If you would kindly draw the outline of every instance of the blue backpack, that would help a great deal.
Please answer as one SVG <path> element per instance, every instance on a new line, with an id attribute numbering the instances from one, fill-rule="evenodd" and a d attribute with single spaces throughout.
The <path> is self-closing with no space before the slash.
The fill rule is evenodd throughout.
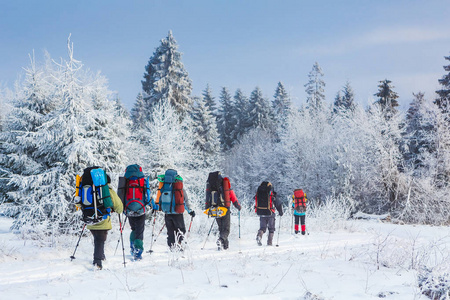
<path id="1" fill-rule="evenodd" d="M 98 167 L 91 167 L 85 169 L 81 178 L 81 184 L 77 188 L 79 191 L 79 203 L 81 207 L 83 215 L 83 221 L 87 224 L 95 224 L 105 219 L 110 215 L 113 205 L 108 186 L 106 172 L 102 169 Z"/>
<path id="2" fill-rule="evenodd" d="M 159 206 L 159 209 L 168 214 L 182 214 L 184 211 L 184 206 L 183 179 L 177 173 L 177 171 L 172 169 L 168 169 L 164 175 L 158 175 L 159 185 L 158 192 L 156 202 Z"/>

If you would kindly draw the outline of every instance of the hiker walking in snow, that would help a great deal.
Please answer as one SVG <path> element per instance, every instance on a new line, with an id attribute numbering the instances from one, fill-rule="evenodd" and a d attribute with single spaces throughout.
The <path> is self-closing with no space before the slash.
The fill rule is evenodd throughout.
<path id="1" fill-rule="evenodd" d="M 209 216 L 215 217 L 219 230 L 219 238 L 217 241 L 217 245 L 219 249 L 228 249 L 229 245 L 228 237 L 230 232 L 231 215 L 230 210 L 231 202 L 240 212 L 241 206 L 234 192 L 231 188 L 229 178 L 223 177 L 219 171 L 209 173 L 206 185 L 206 196 L 205 207 Z"/>
<path id="2" fill-rule="evenodd" d="M 306 205 L 307 199 L 306 195 L 302 189 L 295 189 L 293 194 L 292 197 L 293 201 L 292 202 L 292 207 L 294 212 L 294 216 L 295 220 L 294 225 L 295 234 L 299 234 L 299 221 L 301 225 L 301 234 L 305 236 L 306 230 L 305 221 Z"/>
<path id="3" fill-rule="evenodd" d="M 105 260 L 104 247 L 108 231 L 112 229 L 110 216 L 113 211 L 121 215 L 123 208 L 122 202 L 113 189 L 109 185 L 111 181 L 109 177 L 104 170 L 96 166 L 85 169 L 81 177 L 77 176 L 77 183 L 76 200 L 79 200 L 76 204 L 77 208 L 81 208 L 83 215 L 83 220 L 87 225 L 87 227 L 91 232 L 94 238 L 94 244 L 93 265 L 102 270 L 102 261 Z"/>
<path id="4" fill-rule="evenodd" d="M 182 251 L 183 248 L 181 243 L 183 239 L 186 229 L 183 214 L 185 210 L 190 214 L 192 218 L 195 217 L 195 212 L 190 207 L 187 193 L 186 192 L 183 187 L 183 181 L 182 177 L 178 175 L 176 170 L 168 169 L 164 175 L 158 175 L 159 186 L 156 200 L 156 204 L 160 207 L 158 208 L 165 213 L 165 224 L 167 232 L 167 243 L 170 248 L 173 249 L 178 246 Z"/>
<path id="5" fill-rule="evenodd" d="M 138 260 L 142 259 L 142 254 L 144 250 L 143 242 L 144 236 L 145 222 L 147 209 L 147 205 L 151 206 L 154 211 L 157 207 L 151 197 L 151 193 L 149 185 L 149 178 L 145 177 L 141 167 L 136 164 L 127 166 L 124 176 L 119 178 L 118 195 L 122 201 L 124 206 L 124 213 L 127 217 L 131 228 L 130 239 L 130 251 L 133 259 Z"/>
<path id="6" fill-rule="evenodd" d="M 276 192 L 273 190 L 272 183 L 265 181 L 260 184 L 257 190 L 255 197 L 255 211 L 260 218 L 260 228 L 257 234 L 256 240 L 259 246 L 263 245 L 261 241 L 263 235 L 268 228 L 269 231 L 267 245 L 272 245 L 275 228 L 275 208 L 281 217 L 283 214 L 282 205 L 280 201 L 279 202 L 276 196 Z"/>

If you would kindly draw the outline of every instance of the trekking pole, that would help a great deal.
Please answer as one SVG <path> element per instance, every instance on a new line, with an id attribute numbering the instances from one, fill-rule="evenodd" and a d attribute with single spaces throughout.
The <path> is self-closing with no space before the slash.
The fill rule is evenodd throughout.
<path id="1" fill-rule="evenodd" d="M 191 215 L 191 219 L 188 231 L 186 238 L 188 237 L 191 230 L 192 222 L 193 222 L 193 218 Z"/>
<path id="2" fill-rule="evenodd" d="M 79 245 L 79 243 L 81 239 L 83 233 L 86 226 L 86 222 L 83 226 L 80 236 L 77 243 L 74 251 L 72 256 L 70 256 L 72 262 L 73 259 L 75 259 L 75 254 Z"/>
<path id="3" fill-rule="evenodd" d="M 120 232 L 122 232 L 122 229 L 123 231 L 125 224 L 126 226 L 127 219 L 127 215 L 124 221 L 123 225 L 124 226 L 120 225 L 122 228 L 121 227 Z M 118 240 L 115 250 L 114 254 L 115 256 L 120 242 L 120 238 L 119 236 Z"/>
<path id="4" fill-rule="evenodd" d="M 149 253 L 154 252 L 151 250 L 153 245 L 154 230 L 156 221 L 156 217 L 157 216 L 153 215 L 153 221 L 152 228 L 151 241 L 150 250 L 148 251 Z"/>
<path id="5" fill-rule="evenodd" d="M 240 219 L 240 211 L 238 211 L 238 221 L 239 235 L 239 240 L 241 237 L 241 231 L 240 228 L 241 230 Z"/>
<path id="6" fill-rule="evenodd" d="M 291 236 L 293 234 L 294 220 L 294 212 L 292 211 L 291 226 Z"/>
<path id="7" fill-rule="evenodd" d="M 206 244 L 208 238 L 212 230 L 215 220 L 215 218 L 212 223 L 209 231 L 204 243 L 203 247 L 200 249 L 203 250 Z"/>
<path id="8" fill-rule="evenodd" d="M 164 223 L 158 234 L 151 244 L 151 247 L 147 252 L 148 253 L 152 253 L 153 251 L 151 248 L 152 248 L 154 241 L 155 243 L 157 239 L 161 233 L 165 226 L 165 225 Z"/>
<path id="9" fill-rule="evenodd" d="M 123 257 L 123 262 L 125 268 L 126 266 L 125 258 L 124 245 L 123 241 L 122 228 L 122 224 L 120 214 L 118 214 L 120 227 L 120 235 L 122 243 Z"/>
<path id="10" fill-rule="evenodd" d="M 279 224 L 279 228 L 277 238 L 277 242 L 276 247 L 279 247 L 279 238 L 280 234 L 281 222 L 281 215 L 280 217 Z"/>

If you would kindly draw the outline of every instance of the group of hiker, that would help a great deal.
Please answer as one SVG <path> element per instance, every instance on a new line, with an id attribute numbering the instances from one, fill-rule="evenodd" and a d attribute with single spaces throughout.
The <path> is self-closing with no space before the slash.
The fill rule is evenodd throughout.
<path id="1" fill-rule="evenodd" d="M 144 235 L 146 214 L 149 206 L 153 212 L 160 211 L 164 212 L 164 223 L 167 233 L 167 244 L 171 250 L 177 249 L 183 251 L 183 239 L 186 233 L 186 228 L 183 214 L 185 210 L 191 217 L 191 223 L 196 214 L 190 204 L 188 195 L 183 186 L 183 178 L 173 169 L 166 170 L 164 174 L 158 176 L 158 189 L 155 198 L 151 197 L 150 184 L 150 178 L 145 176 L 140 165 L 134 164 L 126 168 L 124 176 L 119 178 L 117 193 L 110 186 L 111 180 L 104 170 L 97 166 L 86 168 L 81 176 L 77 175 L 75 199 L 76 207 L 82 211 L 85 227 L 90 230 L 94 238 L 94 246 L 93 265 L 102 270 L 102 261 L 105 260 L 104 247 L 107 236 L 108 230 L 112 229 L 111 222 L 111 211 L 119 214 L 120 231 L 122 236 L 122 230 L 128 218 L 131 230 L 129 239 L 130 245 L 130 252 L 134 260 L 141 260 L 144 249 Z M 242 207 L 231 187 L 229 178 L 224 176 L 218 171 L 209 173 L 206 185 L 205 214 L 214 218 L 219 230 L 219 236 L 217 242 L 218 249 L 228 249 L 231 220 L 231 203 L 240 212 Z M 282 202 L 278 199 L 271 182 L 263 181 L 258 188 L 255 197 L 255 211 L 260 219 L 260 226 L 256 236 L 257 245 L 261 246 L 263 234 L 268 230 L 267 245 L 272 245 L 275 229 L 275 212 L 278 211 L 279 217 L 283 215 Z M 292 207 L 294 211 L 295 223 L 295 234 L 305 234 L 305 217 L 307 198 L 302 189 L 296 189 L 292 197 Z M 120 217 L 122 213 L 126 216 L 124 223 Z"/>

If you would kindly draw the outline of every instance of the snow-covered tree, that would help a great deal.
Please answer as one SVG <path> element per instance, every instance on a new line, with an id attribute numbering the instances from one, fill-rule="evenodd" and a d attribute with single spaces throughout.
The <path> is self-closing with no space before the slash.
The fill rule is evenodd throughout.
<path id="1" fill-rule="evenodd" d="M 270 106 L 269 101 L 264 97 L 260 88 L 256 87 L 252 92 L 250 96 L 249 103 L 249 108 L 250 108 L 248 117 L 249 117 L 248 123 L 250 124 L 250 128 L 260 128 L 264 130 L 274 130 L 275 126 L 274 125 L 272 110 Z"/>
<path id="2" fill-rule="evenodd" d="M 196 98 L 196 102 L 192 114 L 194 137 L 194 145 L 199 151 L 203 157 L 204 166 L 207 167 L 214 168 L 218 166 L 220 147 L 220 141 L 215 118 L 210 110 L 210 107 L 207 105 L 206 98 Z"/>
<path id="3" fill-rule="evenodd" d="M 148 96 L 144 97 L 145 105 L 148 109 L 160 102 L 166 101 L 173 105 L 179 113 L 183 116 L 191 110 L 192 102 L 191 96 L 192 84 L 187 72 L 181 60 L 182 53 L 178 52 L 178 45 L 170 30 L 168 36 L 161 40 L 161 44 L 156 49 L 145 68 L 144 79 L 142 82 L 142 89 Z"/>
<path id="4" fill-rule="evenodd" d="M 325 83 L 322 78 L 324 75 L 321 68 L 316 61 L 312 69 L 308 75 L 308 83 L 305 84 L 307 96 L 307 108 L 313 111 L 317 111 L 322 109 L 324 104 L 323 103 L 325 100 Z"/>
<path id="5" fill-rule="evenodd" d="M 342 96 L 340 92 L 338 92 L 334 102 L 334 112 L 336 112 L 340 110 L 341 109 L 350 110 L 354 110 L 355 106 L 354 93 L 349 81 L 348 80 L 342 90 Z"/>
<path id="6" fill-rule="evenodd" d="M 275 122 L 278 128 L 283 129 L 285 128 L 287 120 L 292 107 L 292 104 L 289 96 L 283 84 L 279 82 L 275 91 L 274 98 L 272 102 L 273 112 Z"/>
<path id="7" fill-rule="evenodd" d="M 375 96 L 379 97 L 377 101 L 374 102 L 379 105 L 384 113 L 385 117 L 388 118 L 397 113 L 396 107 L 399 105 L 397 100 L 398 96 L 396 92 L 393 91 L 393 87 L 390 80 L 386 79 L 378 82 L 380 83 L 378 86 L 379 89 Z"/>
<path id="8" fill-rule="evenodd" d="M 10 184 L 17 186 L 17 191 L 8 193 L 8 197 L 21 207 L 14 223 L 14 227 L 36 232 L 61 231 L 70 231 L 74 225 L 80 222 L 80 216 L 72 213 L 73 207 L 72 199 L 75 187 L 75 175 L 88 166 L 98 165 L 104 167 L 109 172 L 114 171 L 118 168 L 123 168 L 121 135 L 123 131 L 114 121 L 114 103 L 105 98 L 110 94 L 106 87 L 106 80 L 98 74 L 94 75 L 83 69 L 83 65 L 73 57 L 73 47 L 69 40 L 68 47 L 69 59 L 57 65 L 56 69 L 49 74 L 54 81 L 52 92 L 49 98 L 60 104 L 47 114 L 43 123 L 37 130 L 28 133 L 22 138 L 32 142 L 33 151 L 33 161 L 43 166 L 28 174 L 21 171 L 11 175 Z"/>
<path id="9" fill-rule="evenodd" d="M 204 99 L 206 103 L 205 104 L 208 108 L 212 115 L 213 116 L 215 117 L 216 115 L 216 104 L 214 98 L 213 94 L 212 96 L 212 91 L 209 85 L 208 83 L 205 89 L 202 94 Z"/>
<path id="10" fill-rule="evenodd" d="M 227 88 L 223 87 L 221 91 L 219 99 L 220 105 L 218 112 L 217 118 L 218 130 L 220 137 L 222 148 L 223 150 L 227 150 L 231 148 L 233 144 L 233 139 L 232 132 L 236 125 L 233 116 L 234 110 L 233 112 L 233 107 L 234 107 L 232 98 Z"/>
<path id="11" fill-rule="evenodd" d="M 131 119 L 133 123 L 133 129 L 137 129 L 142 127 L 145 122 L 149 120 L 150 116 L 150 111 L 145 102 L 144 97 L 145 92 L 142 92 L 138 94 L 138 95 L 132 109 L 131 110 Z"/>
<path id="12" fill-rule="evenodd" d="M 233 145 L 237 144 L 242 137 L 247 133 L 250 128 L 251 124 L 249 122 L 249 118 L 250 106 L 248 98 L 244 94 L 241 89 L 237 89 L 233 98 L 233 110 L 232 114 L 234 121 L 235 126 L 232 130 Z"/>
<path id="13" fill-rule="evenodd" d="M 438 98 L 435 100 L 435 104 L 444 112 L 448 112 L 450 109 L 449 101 L 450 101 L 450 65 L 447 65 L 443 67 L 445 71 L 449 73 L 444 75 L 440 80 L 439 78 L 439 84 L 443 87 L 435 92 L 438 94 Z M 443 58 L 450 61 L 450 56 L 446 56 Z"/>

